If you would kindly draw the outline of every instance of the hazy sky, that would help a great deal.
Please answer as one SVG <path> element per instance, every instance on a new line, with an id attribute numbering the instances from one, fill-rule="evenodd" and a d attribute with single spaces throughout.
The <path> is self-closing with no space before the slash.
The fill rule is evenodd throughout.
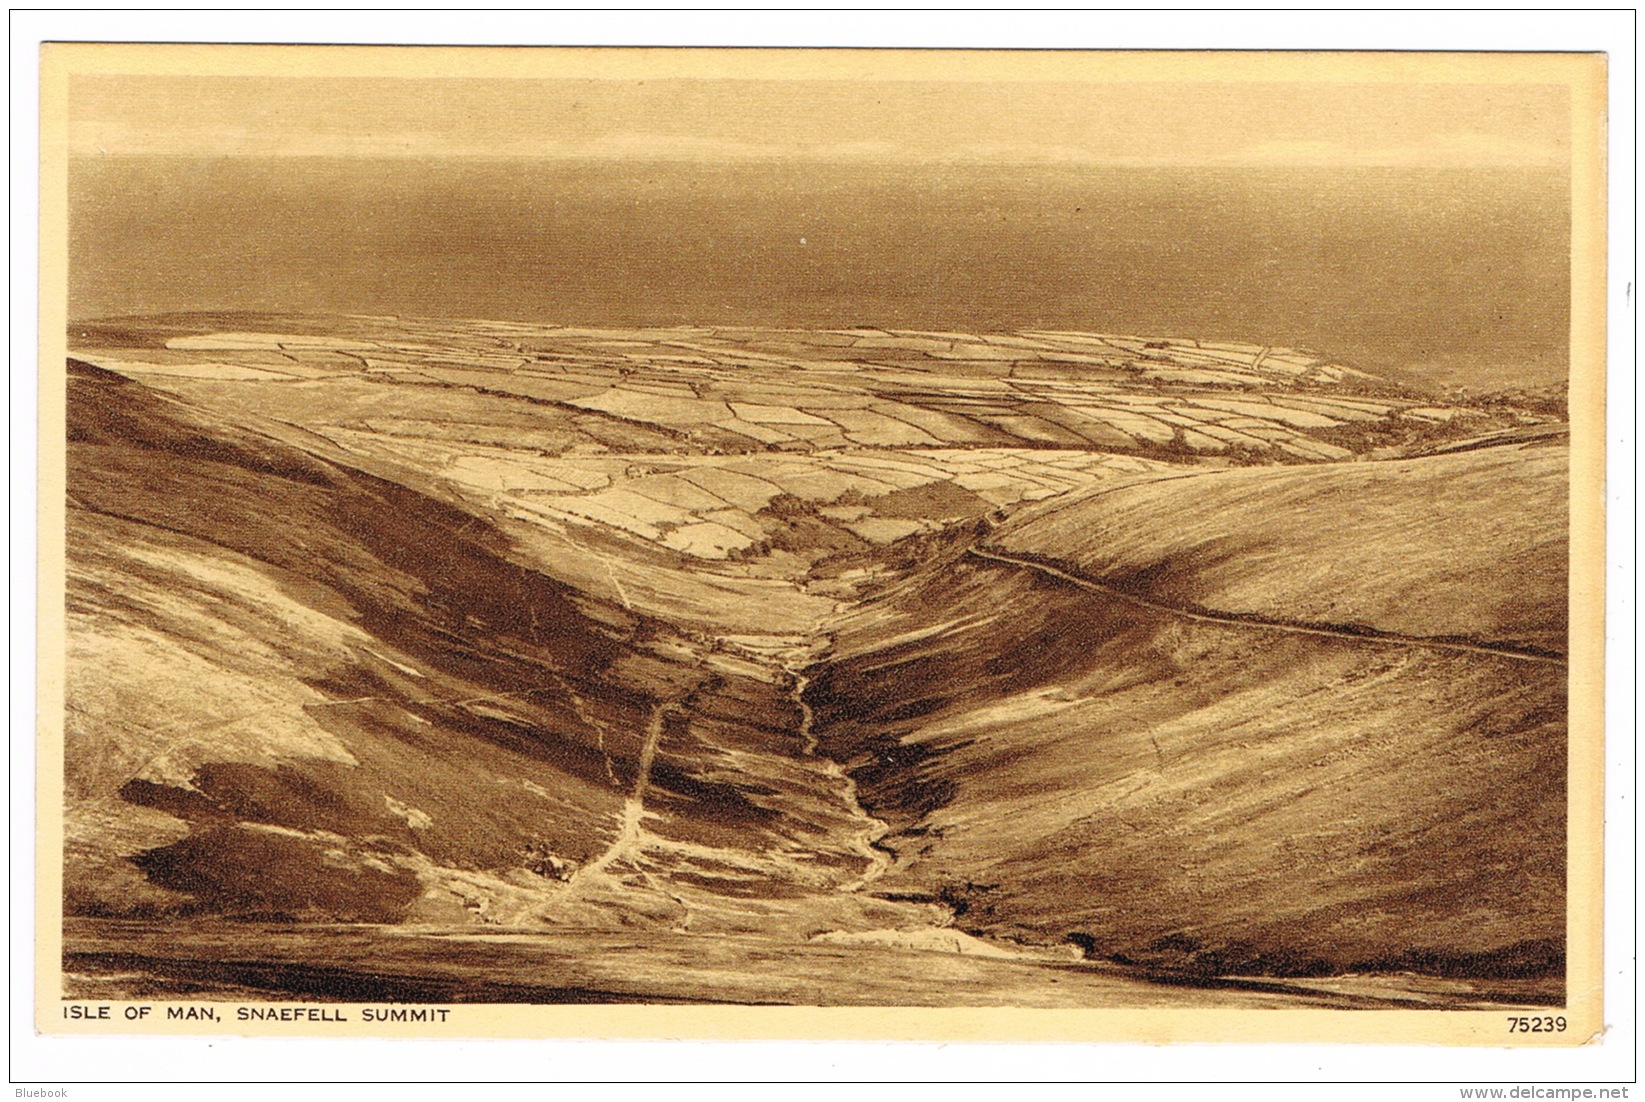
<path id="1" fill-rule="evenodd" d="M 700 161 L 1026 162 L 1123 165 L 1562 166 L 1569 161 L 1570 100 L 1563 86 L 1526 84 L 1175 83 L 663 79 L 659 80 L 212 76 L 202 77 L 77 75 L 71 79 L 69 149 L 75 155 L 481 156 Z"/>

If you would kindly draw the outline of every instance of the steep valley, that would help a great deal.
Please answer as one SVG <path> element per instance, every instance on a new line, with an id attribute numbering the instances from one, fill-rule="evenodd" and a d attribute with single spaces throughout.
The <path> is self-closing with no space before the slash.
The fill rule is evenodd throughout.
<path id="1" fill-rule="evenodd" d="M 68 382 L 65 985 L 70 993 L 500 1001 L 714 1001 L 878 1005 L 1532 1005 L 1560 1001 L 1564 953 L 1566 444 L 1559 419 L 1502 403 L 1455 408 L 1306 351 L 1079 333 L 956 334 L 868 330 L 580 330 L 512 323 L 220 314 L 123 319 L 72 326 Z"/>

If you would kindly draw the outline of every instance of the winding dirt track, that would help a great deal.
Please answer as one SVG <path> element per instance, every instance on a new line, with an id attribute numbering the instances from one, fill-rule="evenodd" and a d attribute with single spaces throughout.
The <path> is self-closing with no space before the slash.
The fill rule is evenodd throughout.
<path id="1" fill-rule="evenodd" d="M 663 734 L 663 727 L 668 715 L 679 708 L 678 703 L 654 703 L 638 763 L 636 777 L 631 791 L 625 800 L 619 832 L 603 854 L 592 863 L 578 870 L 578 876 L 604 873 L 616 861 L 630 857 L 638 845 L 644 811 L 644 799 L 650 783 L 651 766 Z"/>
<path id="2" fill-rule="evenodd" d="M 1189 620 L 1297 635 L 1319 636 L 1363 644 L 1454 651 L 1482 654 L 1519 661 L 1566 665 L 1565 656 L 1544 654 L 1505 646 L 1434 639 L 1372 630 L 1353 630 L 1325 625 L 1288 624 L 1259 619 L 1191 610 L 1137 596 L 1043 563 L 996 551 L 973 547 L 967 549 L 967 554 L 986 561 L 1034 571 L 1129 604 Z"/>

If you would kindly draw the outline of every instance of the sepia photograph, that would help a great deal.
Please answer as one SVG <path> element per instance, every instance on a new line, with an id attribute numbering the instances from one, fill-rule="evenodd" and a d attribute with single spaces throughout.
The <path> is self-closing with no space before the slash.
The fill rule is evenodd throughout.
<path id="1" fill-rule="evenodd" d="M 1027 1009 L 1051 1036 L 1195 1041 L 1270 1036 L 1577 1046 L 1600 1030 L 1605 55 L 171 46 L 61 43 L 42 53 L 41 649 L 38 1027 L 44 1031 L 286 1031 L 393 1036 L 808 1035 L 1021 1037 Z M 779 1018 L 771 1008 L 897 1010 L 858 1018 Z"/>

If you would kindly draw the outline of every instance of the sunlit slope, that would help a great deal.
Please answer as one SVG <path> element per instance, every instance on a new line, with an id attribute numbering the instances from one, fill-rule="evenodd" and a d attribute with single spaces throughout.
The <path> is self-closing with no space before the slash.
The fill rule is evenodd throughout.
<path id="1" fill-rule="evenodd" d="M 1202 973 L 1334 971 L 1370 967 L 1490 974 L 1558 971 L 1564 924 L 1565 693 L 1563 449 L 1496 448 L 1407 462 L 1201 473 L 1057 504 L 978 538 L 987 558 L 960 549 L 838 623 L 834 656 L 814 671 L 812 700 L 824 751 L 847 761 L 869 810 L 893 822 L 897 861 L 881 890 L 950 902 L 966 930 L 1037 940 L 1073 939 L 1095 955 Z"/>
<path id="2" fill-rule="evenodd" d="M 1567 596 L 1567 450 L 1559 440 L 1487 449 L 1443 457 L 1278 470 L 1244 469 L 1074 493 L 999 530 L 988 545 L 1009 553 L 1048 552 L 1083 575 L 1160 602 L 1254 617 L 1355 627 L 1420 636 L 1450 636 L 1564 651 Z"/>
<path id="3" fill-rule="evenodd" d="M 792 676 L 618 607 L 590 600 L 517 562 L 516 548 L 483 516 L 71 360 L 69 380 L 66 903 L 70 912 L 127 915 L 185 912 L 322 919 L 614 923 L 618 910 L 634 921 L 680 924 L 687 902 L 651 874 L 693 878 L 694 901 L 724 923 L 765 921 L 772 899 L 833 890 L 862 871 L 862 815 L 796 734 Z"/>

